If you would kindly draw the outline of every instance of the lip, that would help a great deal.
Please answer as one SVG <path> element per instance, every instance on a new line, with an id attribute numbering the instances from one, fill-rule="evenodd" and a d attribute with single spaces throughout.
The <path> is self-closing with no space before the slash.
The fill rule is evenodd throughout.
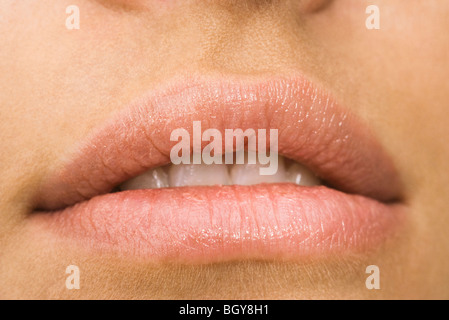
<path id="1" fill-rule="evenodd" d="M 34 222 L 60 237 L 68 238 L 99 251 L 109 250 L 158 262 L 207 263 L 246 259 L 299 259 L 317 255 L 369 251 L 378 247 L 399 229 L 405 210 L 400 202 L 402 188 L 398 175 L 389 157 L 366 127 L 351 113 L 337 104 L 330 95 L 301 77 L 264 80 L 219 80 L 206 78 L 184 79 L 154 90 L 114 115 L 77 146 L 62 162 L 61 166 L 44 179 L 35 200 L 36 209 L 31 218 Z M 216 128 L 222 132 L 226 129 L 279 129 L 278 149 L 280 154 L 306 165 L 332 186 L 304 187 L 286 183 L 249 186 L 217 186 L 138 190 L 109 193 L 116 185 L 151 168 L 169 163 L 170 148 L 176 143 L 170 140 L 170 132 L 179 127 L 192 132 L 192 121 L 201 121 L 203 129 Z"/>

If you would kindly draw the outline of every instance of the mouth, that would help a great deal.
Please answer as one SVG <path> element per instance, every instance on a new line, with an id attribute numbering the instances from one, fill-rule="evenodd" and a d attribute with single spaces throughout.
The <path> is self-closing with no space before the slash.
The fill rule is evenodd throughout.
<path id="1" fill-rule="evenodd" d="M 294 260 L 323 255 L 365 252 L 378 248 L 395 233 L 403 220 L 402 187 L 397 173 L 389 157 L 364 124 L 351 113 L 336 103 L 330 95 L 303 78 L 274 78 L 262 81 L 222 80 L 203 78 L 185 79 L 153 91 L 121 110 L 93 132 L 62 160 L 60 166 L 43 179 L 34 201 L 36 209 L 29 218 L 58 237 L 68 239 L 92 250 L 111 251 L 128 256 L 142 257 L 154 262 L 209 263 L 251 259 L 274 260 Z M 259 175 L 260 163 L 247 163 L 252 151 L 244 144 L 246 162 L 230 164 L 173 164 L 170 160 L 170 153 L 176 143 L 169 138 L 175 129 L 182 128 L 192 134 L 195 122 L 201 123 L 203 130 L 214 129 L 224 135 L 228 129 L 278 130 L 277 171 L 272 175 Z M 189 149 L 200 152 L 208 146 L 203 140 L 198 147 L 190 140 Z"/>

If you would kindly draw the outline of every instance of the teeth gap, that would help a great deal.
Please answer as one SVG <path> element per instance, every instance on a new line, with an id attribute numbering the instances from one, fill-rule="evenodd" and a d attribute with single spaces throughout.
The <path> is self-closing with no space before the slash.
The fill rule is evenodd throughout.
<path id="1" fill-rule="evenodd" d="M 114 188 L 112 192 L 140 189 L 154 189 L 172 187 L 189 186 L 234 185 L 251 185 L 263 183 L 292 183 L 304 186 L 313 186 L 323 184 L 320 180 L 313 172 L 302 165 L 292 160 L 279 156 L 276 166 L 273 160 L 264 165 L 259 164 L 257 155 L 256 158 L 257 164 L 248 164 L 249 153 L 245 152 L 243 164 L 226 165 L 224 156 L 222 164 L 191 164 L 167 165 L 149 170 L 129 180 Z M 261 169 L 266 170 L 271 167 L 271 174 L 265 175 L 261 174 Z M 233 163 L 236 163 L 236 158 L 233 154 Z"/>

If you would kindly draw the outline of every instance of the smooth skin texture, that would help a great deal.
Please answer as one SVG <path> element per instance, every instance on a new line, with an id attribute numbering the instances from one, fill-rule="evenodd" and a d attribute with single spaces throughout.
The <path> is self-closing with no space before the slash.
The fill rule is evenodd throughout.
<path id="1" fill-rule="evenodd" d="M 449 36 L 449 2 L 444 0 L 350 0 L 318 1 L 267 1 L 95 0 L 1 0 L 0 5 L 0 173 L 0 298 L 338 298 L 449 298 L 449 177 L 447 173 L 449 161 Z M 38 234 L 29 232 L 28 219 L 33 210 L 32 199 L 42 178 L 60 164 L 62 157 L 89 132 L 137 97 L 167 80 L 183 75 L 201 74 L 213 76 L 229 75 L 245 77 L 289 75 L 300 72 L 330 91 L 340 102 L 365 121 L 392 157 L 404 182 L 404 202 L 409 207 L 407 222 L 397 238 L 377 252 L 362 256 L 323 259 L 293 263 L 250 261 L 198 266 L 155 265 L 142 261 L 92 253 L 71 243 L 57 242 L 43 230 Z M 367 290 L 365 267 L 372 264 L 379 265 L 381 273 L 381 290 Z M 81 290 L 66 290 L 66 267 L 72 264 L 79 266 L 81 273 Z M 75 4 L 80 8 L 81 30 L 69 30 L 65 27 L 66 7 Z M 371 4 L 379 5 L 381 17 L 380 30 L 367 30 L 365 8 Z"/>

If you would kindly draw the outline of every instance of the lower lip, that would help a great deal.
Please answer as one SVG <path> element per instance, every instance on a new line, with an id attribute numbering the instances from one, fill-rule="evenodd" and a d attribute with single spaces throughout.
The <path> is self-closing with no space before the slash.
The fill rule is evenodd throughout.
<path id="1" fill-rule="evenodd" d="M 68 237 L 83 246 L 90 246 L 95 250 L 111 250 L 122 254 L 141 257 L 156 262 L 209 263 L 248 259 L 281 260 L 296 260 L 316 256 L 368 251 L 378 247 L 395 232 L 403 217 L 403 206 L 394 204 L 388 205 L 366 197 L 346 194 L 323 186 L 315 187 L 303 187 L 291 184 L 262 184 L 253 186 L 186 187 L 170 189 L 136 190 L 102 195 L 58 212 L 36 214 L 33 218 L 62 237 Z"/>

